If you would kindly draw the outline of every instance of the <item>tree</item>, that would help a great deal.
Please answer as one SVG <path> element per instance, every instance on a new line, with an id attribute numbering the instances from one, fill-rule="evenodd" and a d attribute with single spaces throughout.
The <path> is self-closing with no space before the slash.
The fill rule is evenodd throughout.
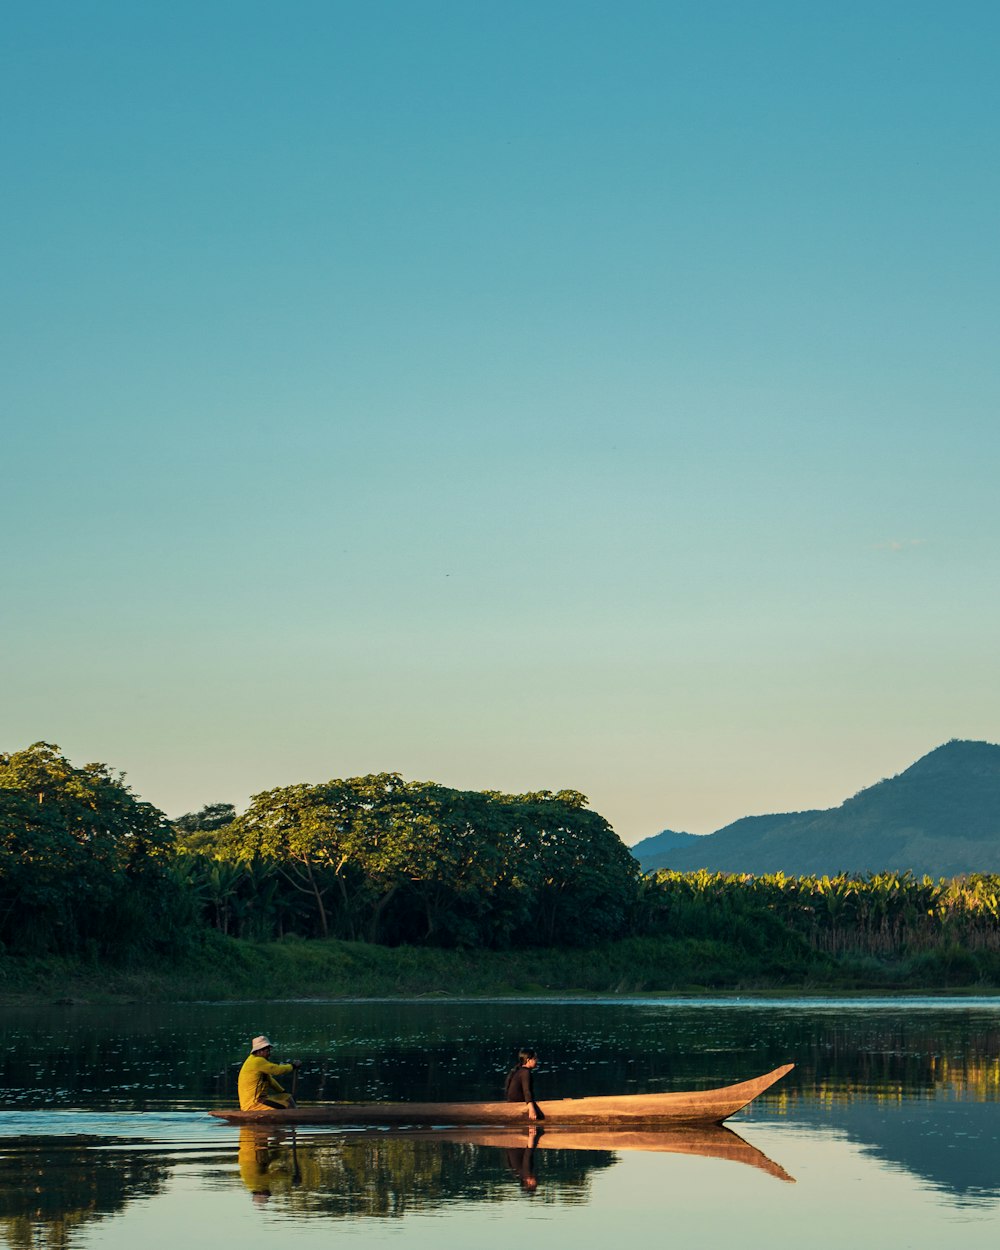
<path id="1" fill-rule="evenodd" d="M 582 943 L 621 935 L 635 906 L 639 866 L 602 817 L 586 809 L 586 797 L 570 790 L 515 796 L 454 790 L 432 782 L 406 782 L 397 774 L 384 773 L 278 789 L 254 796 L 248 811 L 227 829 L 231 852 L 246 862 L 263 859 L 312 904 L 320 935 L 329 936 L 333 918 L 343 936 L 377 942 L 432 942 L 448 945 L 507 945 L 516 937 L 529 944 L 549 942 Z"/>
<path id="2" fill-rule="evenodd" d="M 496 819 L 496 805 L 488 795 L 451 789 L 432 782 L 411 782 L 394 785 L 390 791 L 369 788 L 369 803 L 361 808 L 356 821 L 355 850 L 367 874 L 377 885 L 377 900 L 371 912 L 368 934 L 373 941 L 388 931 L 391 940 L 434 942 L 447 945 L 478 945 L 491 942 L 488 923 L 491 895 L 504 871 L 503 822 Z M 392 923 L 385 921 L 391 905 Z"/>
<path id="3" fill-rule="evenodd" d="M 225 831 L 236 818 L 235 805 L 228 803 L 214 803 L 206 805 L 196 813 L 188 813 L 171 821 L 178 847 L 183 850 L 213 854 L 225 843 Z"/>
<path id="4" fill-rule="evenodd" d="M 347 938 L 356 937 L 356 893 L 365 886 L 352 862 L 353 817 L 357 799 L 349 782 L 332 782 L 323 786 L 293 785 L 253 795 L 249 809 L 229 827 L 229 851 L 246 862 L 258 858 L 275 865 L 280 875 L 295 889 L 309 897 L 315 909 L 320 935 L 330 937 L 330 908 L 327 896 L 335 889 L 341 903 Z"/>
<path id="5" fill-rule="evenodd" d="M 587 798 L 576 791 L 563 790 L 555 794 L 545 791 L 508 798 L 517 824 L 516 841 L 522 879 L 535 896 L 532 941 L 542 944 L 561 943 L 575 945 L 622 936 L 636 897 L 640 872 L 638 864 L 604 818 L 587 809 Z"/>
<path id="6" fill-rule="evenodd" d="M 0 755 L 0 935 L 7 934 L 15 946 L 71 949 L 84 940 L 95 940 L 107 946 L 128 931 L 133 941 L 141 931 L 154 932 L 164 899 L 155 896 L 164 876 L 164 856 L 174 838 L 163 812 L 133 796 L 123 777 L 97 762 L 75 769 L 55 745 L 39 742 L 18 753 Z"/>

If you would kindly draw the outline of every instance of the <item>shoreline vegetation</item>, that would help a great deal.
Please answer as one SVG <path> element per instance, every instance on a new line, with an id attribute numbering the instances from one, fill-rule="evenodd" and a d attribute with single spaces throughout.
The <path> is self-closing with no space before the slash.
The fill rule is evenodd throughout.
<path id="1" fill-rule="evenodd" d="M 378 998 L 480 998 L 576 996 L 770 996 L 989 995 L 1000 992 L 1000 962 L 995 955 L 950 948 L 904 959 L 819 955 L 791 969 L 779 957 L 750 956 L 737 945 L 721 940 L 630 938 L 595 948 L 538 948 L 520 951 L 446 950 L 437 948 L 389 947 L 337 939 L 259 943 L 208 933 L 203 944 L 180 959 L 90 961 L 70 956 L 0 957 L 0 1005 L 26 1005 L 95 1003 Z"/>
<path id="2" fill-rule="evenodd" d="M 584 994 L 989 992 L 1000 988 L 1000 875 L 976 874 L 937 880 L 900 871 L 828 877 L 661 871 L 647 876 L 611 827 L 576 791 L 518 795 L 460 791 L 387 773 L 257 793 L 243 815 L 222 803 L 171 821 L 102 763 L 75 768 L 49 743 L 0 757 L 0 1000 L 193 999 Z"/>

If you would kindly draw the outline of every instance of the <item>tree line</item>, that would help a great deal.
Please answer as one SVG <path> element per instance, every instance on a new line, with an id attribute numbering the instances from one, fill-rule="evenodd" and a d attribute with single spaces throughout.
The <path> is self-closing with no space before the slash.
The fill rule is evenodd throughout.
<path id="1" fill-rule="evenodd" d="M 0 758 L 0 939 L 8 950 L 99 954 L 178 948 L 203 927 L 262 942 L 291 936 L 454 946 L 585 945 L 621 936 L 628 928 L 639 866 L 603 817 L 588 809 L 585 796 L 569 790 L 516 795 L 456 790 L 436 783 L 407 781 L 393 773 L 283 787 L 257 794 L 241 816 L 228 804 L 214 804 L 174 821 L 133 794 L 122 777 L 101 763 L 74 768 L 52 744 L 40 743 Z"/>
<path id="2" fill-rule="evenodd" d="M 74 767 L 51 743 L 0 756 L 0 952 L 123 959 L 182 952 L 209 931 L 253 941 L 333 938 L 384 944 L 499 949 L 597 945 L 625 937 L 666 937 L 726 943 L 778 963 L 856 955 L 891 960 L 944 949 L 1000 951 L 1000 876 L 980 875 L 938 881 L 904 872 L 827 877 L 661 872 L 646 877 L 606 820 L 575 790 L 518 795 L 458 790 L 389 773 L 282 787 L 256 794 L 243 814 L 221 802 L 173 820 L 132 793 L 123 776 L 102 763 Z"/>

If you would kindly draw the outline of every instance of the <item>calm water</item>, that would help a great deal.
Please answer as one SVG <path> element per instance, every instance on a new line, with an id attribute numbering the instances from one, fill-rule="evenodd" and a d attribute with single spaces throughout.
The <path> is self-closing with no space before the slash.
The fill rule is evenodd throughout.
<path id="1" fill-rule="evenodd" d="M 250 1247 L 279 1239 L 307 1249 L 337 1237 L 382 1242 L 406 1236 L 408 1245 L 509 1246 L 512 1238 L 544 1238 L 552 1250 L 657 1239 L 683 1246 L 717 1246 L 725 1237 L 747 1247 L 938 1246 L 993 1246 L 1000 1230 L 1000 1000 L 848 1002 L 618 1000 L 607 1002 L 393 1002 L 191 1005 L 166 1007 L 5 1009 L 0 1018 L 0 1062 L 6 1109 L 0 1115 L 0 1237 L 9 1247 L 192 1247 L 224 1241 Z M 567 1138 L 552 1128 L 533 1142 L 523 1134 L 302 1129 L 294 1135 L 241 1131 L 205 1116 L 204 1109 L 234 1103 L 236 1075 L 250 1036 L 263 1030 L 275 1040 L 277 1053 L 303 1057 L 299 1099 L 495 1098 L 518 1044 L 539 1049 L 538 1097 L 703 1087 L 748 1078 L 791 1060 L 797 1070 L 721 1131 L 662 1135 L 648 1149 L 615 1135 Z"/>

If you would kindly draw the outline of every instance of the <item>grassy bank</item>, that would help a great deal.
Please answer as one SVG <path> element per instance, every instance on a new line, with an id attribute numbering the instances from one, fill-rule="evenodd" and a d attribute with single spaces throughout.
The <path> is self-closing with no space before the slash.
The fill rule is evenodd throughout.
<path id="1" fill-rule="evenodd" d="M 0 959 L 0 1000 L 50 1002 L 58 999 L 171 1001 L 256 998 L 361 997 L 448 995 L 600 994 L 750 992 L 826 993 L 847 992 L 992 992 L 1000 987 L 1000 954 L 952 948 L 898 960 L 826 955 L 797 943 L 763 956 L 717 940 L 633 938 L 590 949 L 548 949 L 499 952 L 380 946 L 331 940 L 252 943 L 210 934 L 182 959 L 137 961 L 111 965 L 52 957 Z"/>

